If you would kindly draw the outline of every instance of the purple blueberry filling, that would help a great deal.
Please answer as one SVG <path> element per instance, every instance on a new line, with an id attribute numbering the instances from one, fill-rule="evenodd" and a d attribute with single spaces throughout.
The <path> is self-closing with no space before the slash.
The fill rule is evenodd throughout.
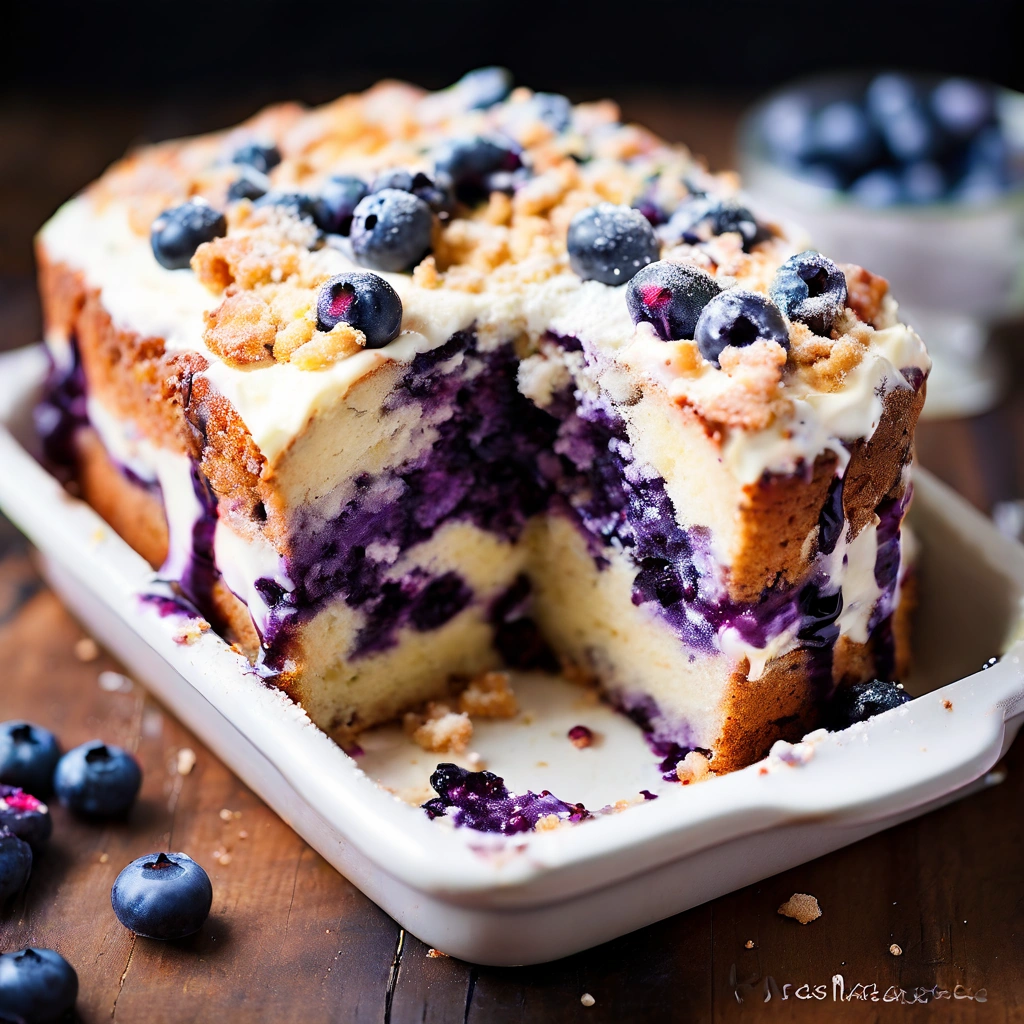
<path id="1" fill-rule="evenodd" d="M 51 356 L 49 370 L 45 381 L 41 398 L 33 411 L 34 426 L 41 442 L 44 458 L 66 478 L 73 470 L 76 462 L 75 437 L 77 431 L 88 424 L 85 375 L 77 345 L 73 338 L 70 343 L 71 363 L 65 367 L 59 367 Z"/>
<path id="2" fill-rule="evenodd" d="M 553 815 L 562 820 L 577 823 L 591 816 L 582 803 L 568 804 L 546 790 L 536 794 L 531 791 L 518 795 L 510 792 L 500 777 L 488 771 L 472 772 L 450 763 L 441 763 L 431 777 L 430 784 L 439 795 L 422 805 L 429 818 L 450 817 L 456 826 L 509 835 L 533 830 L 540 819 Z"/>

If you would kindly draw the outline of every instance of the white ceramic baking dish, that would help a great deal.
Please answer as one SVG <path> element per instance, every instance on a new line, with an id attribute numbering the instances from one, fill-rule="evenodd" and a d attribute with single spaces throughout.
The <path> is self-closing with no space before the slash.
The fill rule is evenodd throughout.
<path id="1" fill-rule="evenodd" d="M 40 550 L 48 579 L 90 631 L 317 851 L 423 942 L 466 960 L 499 966 L 549 961 L 621 935 L 864 837 L 985 785 L 985 775 L 1011 742 L 1024 716 L 1024 644 L 1018 642 L 1024 584 L 1024 550 L 1003 538 L 986 519 L 926 473 L 918 473 L 912 518 L 923 547 L 923 596 L 917 631 L 918 671 L 907 687 L 921 697 L 905 706 L 813 744 L 813 757 L 794 766 L 775 760 L 694 786 L 663 785 L 658 798 L 574 827 L 506 839 L 434 821 L 377 784 L 360 766 L 398 787 L 409 750 L 386 731 L 367 740 L 367 753 L 355 761 L 312 725 L 297 706 L 253 677 L 245 661 L 210 632 L 192 644 L 174 642 L 182 620 L 161 615 L 138 599 L 153 584 L 150 568 L 83 503 L 70 497 L 32 456 L 28 413 L 45 371 L 44 353 L 36 347 L 0 357 L 0 506 Z M 517 790 L 548 785 L 558 796 L 596 807 L 636 795 L 644 782 L 659 779 L 652 759 L 634 727 L 602 706 L 585 708 L 560 684 L 517 680 L 528 715 L 479 731 L 483 759 Z M 587 715 L 605 735 L 605 743 L 580 753 L 565 740 L 565 722 Z M 976 671 L 993 654 L 1002 658 L 987 671 Z"/>

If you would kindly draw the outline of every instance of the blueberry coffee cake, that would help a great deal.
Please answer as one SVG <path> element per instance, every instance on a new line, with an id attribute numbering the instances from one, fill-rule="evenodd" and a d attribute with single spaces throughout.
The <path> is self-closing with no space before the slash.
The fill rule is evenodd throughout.
<path id="1" fill-rule="evenodd" d="M 573 105 L 563 96 L 513 88 L 502 69 L 483 69 L 436 93 L 389 81 L 313 110 L 280 104 L 229 131 L 147 147 L 125 157 L 55 215 L 39 234 L 38 253 L 52 374 L 37 417 L 46 452 L 83 497 L 251 662 L 258 676 L 288 693 L 320 727 L 345 744 L 365 728 L 411 712 L 440 750 L 458 724 L 428 701 L 508 705 L 501 667 L 560 669 L 593 683 L 646 731 L 656 748 L 719 773 L 743 766 L 819 724 L 834 693 L 875 678 L 897 679 L 906 666 L 913 573 L 905 529 L 913 435 L 930 364 L 920 338 L 899 320 L 885 281 L 859 266 L 839 265 L 747 207 L 732 176 L 710 174 L 684 150 L 622 120 L 612 102 Z"/>

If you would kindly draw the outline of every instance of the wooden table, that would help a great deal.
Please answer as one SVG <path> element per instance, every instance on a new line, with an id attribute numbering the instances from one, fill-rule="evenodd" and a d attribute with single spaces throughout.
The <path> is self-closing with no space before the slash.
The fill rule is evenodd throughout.
<path id="1" fill-rule="evenodd" d="M 27 546 L 7 523 L 0 524 L 0 719 L 23 716 L 51 727 L 68 747 L 97 736 L 133 750 L 146 771 L 142 797 L 127 824 L 83 825 L 56 807 L 54 837 L 24 894 L 0 921 L 0 950 L 30 943 L 57 948 L 75 965 L 82 985 L 78 1008 L 82 1022 L 357 1022 L 497 1024 L 507 1021 L 556 1022 L 867 1021 L 910 1018 L 949 1021 L 1024 1020 L 1024 745 L 1018 744 L 1005 760 L 1006 780 L 974 797 L 591 951 L 539 968 L 491 969 L 433 956 L 321 859 L 137 684 L 99 686 L 99 674 L 118 669 L 107 655 L 83 662 L 74 649 L 84 634 L 36 575 Z M 210 921 L 195 938 L 167 945 L 132 937 L 114 918 L 109 901 L 110 884 L 127 861 L 161 848 L 187 851 L 209 869 L 216 892 Z M 921 460 L 983 508 L 1018 491 L 1012 438 L 1024 436 L 1024 406 L 1015 400 L 1006 409 L 974 421 L 925 425 L 920 432 Z M 722 163 L 734 112 L 646 102 L 647 118 L 667 133 L 701 140 L 700 149 Z M 0 129 L 45 154 L 71 135 L 69 116 L 45 133 L 19 112 Z M 806 927 L 779 916 L 775 909 L 795 891 L 816 895 L 824 916 Z M 9 338 L 30 339 L 35 316 L 21 291 L 19 301 L 0 299 Z M 0 153 L 0 209 L 39 188 L 37 179 L 11 177 Z M 926 1009 L 887 1006 L 880 1000 L 888 988 L 945 993 Z M 0 267 L 15 291 L 27 272 L 21 257 L 7 249 Z M 832 1002 L 832 977 L 843 976 L 846 993 L 867 998 Z M 196 753 L 191 773 L 178 773 L 180 751 Z M 828 1001 L 813 998 L 818 985 L 826 986 Z M 593 994 L 594 1006 L 581 1005 L 582 994 Z"/>

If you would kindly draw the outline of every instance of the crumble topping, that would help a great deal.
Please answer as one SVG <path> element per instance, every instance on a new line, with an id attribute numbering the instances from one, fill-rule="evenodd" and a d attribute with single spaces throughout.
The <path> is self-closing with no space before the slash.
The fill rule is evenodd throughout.
<path id="1" fill-rule="evenodd" d="M 515 694 L 509 685 L 509 673 L 501 671 L 490 671 L 474 678 L 459 697 L 459 711 L 473 717 L 498 718 L 512 718 L 518 713 L 518 706 Z"/>
<path id="2" fill-rule="evenodd" d="M 705 781 L 712 777 L 709 759 L 698 751 L 691 751 L 677 764 L 676 773 L 679 780 L 683 785 Z"/>
<path id="3" fill-rule="evenodd" d="M 801 924 L 806 925 L 823 915 L 816 898 L 810 894 L 795 893 L 777 909 L 779 914 L 796 920 Z"/>
<path id="4" fill-rule="evenodd" d="M 423 715 L 412 712 L 406 713 L 403 718 L 403 729 L 423 750 L 439 753 L 465 753 L 473 734 L 473 727 L 468 714 L 453 712 L 448 705 L 438 702 L 429 702 Z"/>

